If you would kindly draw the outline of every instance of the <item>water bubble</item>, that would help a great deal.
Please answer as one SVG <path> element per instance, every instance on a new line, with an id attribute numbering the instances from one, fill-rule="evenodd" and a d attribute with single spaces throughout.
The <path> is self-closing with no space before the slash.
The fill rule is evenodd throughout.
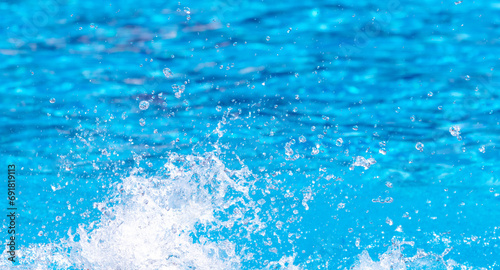
<path id="1" fill-rule="evenodd" d="M 433 92 L 429 92 L 428 95 L 430 97 L 432 97 L 433 96 Z"/>
<path id="2" fill-rule="evenodd" d="M 336 146 L 341 147 L 343 143 L 343 139 L 341 138 L 340 138 L 336 140 Z"/>
<path id="3" fill-rule="evenodd" d="M 216 108 L 217 112 L 219 112 L 223 109 L 222 108 L 221 106 L 217 106 Z"/>
<path id="4" fill-rule="evenodd" d="M 139 105 L 139 108 L 142 110 L 147 110 L 149 107 L 149 102 L 147 101 L 141 101 Z"/>
<path id="5" fill-rule="evenodd" d="M 313 147 L 311 154 L 313 155 L 317 155 L 319 153 L 319 149 L 317 147 Z"/>
<path id="6" fill-rule="evenodd" d="M 266 41 L 270 41 L 270 36 L 267 36 L 266 39 Z"/>
<path id="7" fill-rule="evenodd" d="M 484 145 L 480 147 L 479 150 L 481 153 L 485 153 L 485 146 Z"/>
<path id="8" fill-rule="evenodd" d="M 146 122 L 142 117 L 139 121 L 139 122 L 141 126 L 145 126 Z"/>
<path id="9" fill-rule="evenodd" d="M 172 71 L 168 68 L 164 68 L 163 71 L 164 75 L 168 78 L 172 77 L 173 75 Z"/>
<path id="10" fill-rule="evenodd" d="M 299 73 L 295 73 L 295 77 L 298 78 L 299 77 Z"/>
<path id="11" fill-rule="evenodd" d="M 415 148 L 421 152 L 423 152 L 424 144 L 420 142 L 418 142 L 415 146 Z"/>
<path id="12" fill-rule="evenodd" d="M 466 75 L 465 78 L 466 81 L 469 81 L 470 80 L 470 76 L 468 75 Z"/>
<path id="13" fill-rule="evenodd" d="M 190 8 L 188 7 L 184 7 L 184 11 L 186 14 L 190 14 L 191 12 L 190 13 Z"/>
<path id="14" fill-rule="evenodd" d="M 306 140 L 305 136 L 301 135 L 299 138 L 299 142 L 303 143 L 307 141 Z"/>
<path id="15" fill-rule="evenodd" d="M 381 148 L 380 150 L 379 148 L 379 153 L 383 155 L 386 155 L 387 152 L 385 148 Z"/>
<path id="16" fill-rule="evenodd" d="M 55 98 L 51 98 L 50 101 L 50 103 L 55 103 L 56 101 L 56 99 Z"/>
<path id="17" fill-rule="evenodd" d="M 415 117 L 413 114 L 410 118 L 410 119 L 413 123 L 415 121 Z"/>
<path id="18" fill-rule="evenodd" d="M 345 203 L 339 203 L 337 207 L 339 209 L 343 209 L 345 207 Z"/>
<path id="19" fill-rule="evenodd" d="M 353 128 L 353 130 L 357 131 L 358 130 L 358 126 L 356 124 Z"/>
<path id="20" fill-rule="evenodd" d="M 55 220 L 56 218 L 56 221 L 61 221 L 62 219 L 62 217 L 60 216 L 56 216 Z"/>

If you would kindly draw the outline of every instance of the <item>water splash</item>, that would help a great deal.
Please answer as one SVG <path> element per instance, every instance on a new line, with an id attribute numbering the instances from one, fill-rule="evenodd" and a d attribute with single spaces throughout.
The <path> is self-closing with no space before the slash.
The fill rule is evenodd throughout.
<path id="1" fill-rule="evenodd" d="M 451 259 L 447 260 L 443 258 L 452 250 L 447 248 L 442 254 L 435 254 L 430 252 L 426 252 L 419 248 L 414 256 L 406 256 L 403 252 L 405 248 L 403 246 L 414 246 L 414 242 L 394 239 L 393 242 L 386 252 L 378 256 L 378 261 L 374 261 L 365 249 L 358 257 L 358 261 L 349 269 L 354 270 L 422 270 L 426 269 L 443 270 L 461 269 L 462 270 L 473 269 L 457 263 Z"/>
<path id="2" fill-rule="evenodd" d="M 100 220 L 86 225 L 80 224 L 75 233 L 70 229 L 67 237 L 55 243 L 24 248 L 19 251 L 22 266 L 29 269 L 65 269 L 74 267 L 80 269 L 240 269 L 245 249 L 233 243 L 234 237 L 241 237 L 232 231 L 233 238 L 215 237 L 211 238 L 211 234 L 217 235 L 225 228 L 230 228 L 241 222 L 244 217 L 241 213 L 251 212 L 255 205 L 249 196 L 249 188 L 252 184 L 250 171 L 245 167 L 238 170 L 230 170 L 220 161 L 216 153 L 210 152 L 203 155 L 190 155 L 184 156 L 173 153 L 156 176 L 143 176 L 137 168 L 120 183 L 116 184 L 114 194 L 106 201 L 94 205 L 102 214 Z M 246 234 L 261 226 L 256 212 L 254 220 L 246 221 L 246 228 L 238 228 L 238 232 L 247 229 Z M 274 265 L 293 265 L 293 259 L 284 257 Z"/>

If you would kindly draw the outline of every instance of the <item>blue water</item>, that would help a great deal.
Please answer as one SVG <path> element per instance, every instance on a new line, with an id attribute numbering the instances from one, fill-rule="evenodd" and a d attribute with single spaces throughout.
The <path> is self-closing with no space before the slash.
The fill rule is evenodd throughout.
<path id="1" fill-rule="evenodd" d="M 498 269 L 500 265 L 500 151 L 500 78 L 497 73 L 500 4 L 492 1 L 287 1 L 283 2 L 234 0 L 216 1 L 8 1 L 0 3 L 0 32 L 1 120 L 1 153 L 3 166 L 15 163 L 18 176 L 18 262 L 12 266 L 3 252 L 0 263 L 1 269 Z M 4 213 L 0 238 L 7 243 L 7 209 Z"/>

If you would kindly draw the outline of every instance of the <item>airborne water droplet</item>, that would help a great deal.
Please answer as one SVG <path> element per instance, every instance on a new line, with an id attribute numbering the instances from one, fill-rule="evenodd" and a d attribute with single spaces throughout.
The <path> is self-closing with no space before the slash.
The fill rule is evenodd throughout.
<path id="1" fill-rule="evenodd" d="M 169 68 L 164 68 L 163 71 L 164 75 L 168 78 L 172 77 L 173 73 L 172 72 Z"/>
<path id="2" fill-rule="evenodd" d="M 139 105 L 139 108 L 142 110 L 147 110 L 149 107 L 149 102 L 147 101 L 141 101 Z"/>
<path id="3" fill-rule="evenodd" d="M 418 142 L 415 146 L 415 148 L 421 152 L 423 152 L 424 144 L 420 142 Z"/>
<path id="4" fill-rule="evenodd" d="M 336 146 L 341 147 L 343 143 L 343 139 L 341 138 L 340 138 L 336 140 Z"/>
<path id="5" fill-rule="evenodd" d="M 387 216 L 386 221 L 386 223 L 391 226 L 393 225 L 393 221 L 389 218 Z"/>

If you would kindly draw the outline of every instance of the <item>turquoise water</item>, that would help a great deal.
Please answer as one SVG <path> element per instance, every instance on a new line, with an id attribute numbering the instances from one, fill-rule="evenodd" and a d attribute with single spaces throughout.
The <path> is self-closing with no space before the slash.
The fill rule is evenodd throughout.
<path id="1" fill-rule="evenodd" d="M 55 0 L 0 3 L 1 32 L 0 49 L 2 158 L 3 165 L 16 164 L 18 200 L 17 262 L 12 266 L 3 252 L 0 262 L 1 269 L 499 269 L 500 191 L 499 170 L 500 112 L 497 44 L 500 4 L 494 2 L 358 1 L 277 2 L 240 0 L 171 2 L 157 1 L 84 2 Z M 2 242 L 7 244 L 7 209 L 3 212 Z"/>

